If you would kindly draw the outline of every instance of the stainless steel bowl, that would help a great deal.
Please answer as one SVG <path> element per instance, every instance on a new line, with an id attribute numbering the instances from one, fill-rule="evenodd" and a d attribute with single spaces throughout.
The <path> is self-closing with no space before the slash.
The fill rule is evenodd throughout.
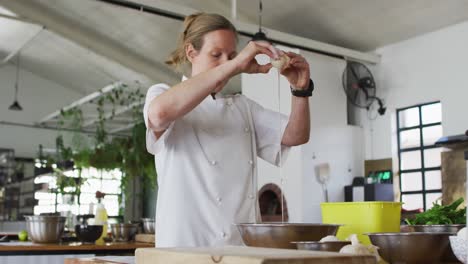
<path id="1" fill-rule="evenodd" d="M 341 248 L 347 245 L 351 244 L 351 242 L 349 241 L 326 241 L 322 242 L 318 241 L 299 241 L 297 242 L 292 242 L 292 244 L 296 245 L 297 249 L 302 250 L 322 251 L 326 251 L 339 252 Z"/>
<path id="2" fill-rule="evenodd" d="M 326 224 L 289 223 L 261 223 L 257 224 L 253 223 L 242 223 L 240 224 L 236 224 L 245 245 L 249 246 L 258 247 L 280 248 L 293 249 L 297 247 L 290 242 L 297 241 L 318 241 L 322 238 L 329 235 L 335 235 L 340 225 Z"/>
<path id="3" fill-rule="evenodd" d="M 150 218 L 142 218 L 143 228 L 143 232 L 147 234 L 154 234 L 155 232 L 155 220 Z"/>
<path id="4" fill-rule="evenodd" d="M 138 224 L 111 224 L 111 231 L 114 241 L 122 242 L 126 242 L 134 240 L 134 238 L 137 232 L 138 228 Z"/>
<path id="5" fill-rule="evenodd" d="M 448 244 L 448 238 L 452 233 L 434 233 L 412 232 L 407 233 L 367 233 L 373 245 L 379 247 L 378 251 L 384 260 L 390 263 L 406 263 L 410 264 L 415 263 L 423 263 L 427 264 L 432 263 L 440 263 L 441 258 Z"/>
<path id="6" fill-rule="evenodd" d="M 45 216 L 39 215 L 37 216 L 33 215 L 25 216 L 28 234 L 32 241 L 38 243 L 54 243 L 59 241 L 61 237 L 64 230 L 65 223 L 66 217 L 58 216 Z"/>
<path id="7" fill-rule="evenodd" d="M 432 233 L 430 232 L 441 233 L 445 233 L 447 232 L 455 234 L 460 230 L 466 226 L 465 224 L 450 224 L 446 225 L 409 225 L 408 228 L 413 232 L 427 232 Z"/>
<path id="8" fill-rule="evenodd" d="M 446 225 L 409 225 L 408 228 L 411 232 L 415 232 L 438 233 L 451 233 L 454 235 L 456 235 L 458 231 L 465 227 L 467 225 L 463 224 L 448 224 Z M 443 254 L 442 259 L 443 262 L 458 262 L 457 258 L 452 249 L 450 246 L 447 246 Z M 447 241 L 449 241 L 449 239 L 447 236 Z"/>

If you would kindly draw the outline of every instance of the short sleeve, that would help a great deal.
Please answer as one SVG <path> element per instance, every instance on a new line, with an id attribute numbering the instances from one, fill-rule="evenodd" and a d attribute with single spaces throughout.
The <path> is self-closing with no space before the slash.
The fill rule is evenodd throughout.
<path id="1" fill-rule="evenodd" d="M 250 109 L 255 129 L 257 155 L 264 160 L 276 166 L 282 166 L 285 162 L 289 153 L 290 147 L 281 144 L 283 135 L 289 120 L 288 116 L 265 108 L 252 100 L 247 99 Z"/>
<path id="2" fill-rule="evenodd" d="M 155 155 L 159 152 L 165 147 L 165 143 L 172 129 L 174 121 L 171 123 L 163 134 L 158 138 L 156 138 L 155 134 L 149 127 L 149 123 L 148 114 L 149 106 L 153 99 L 166 91 L 170 88 L 167 84 L 157 84 L 150 87 L 147 92 L 144 105 L 143 110 L 144 121 L 146 126 L 146 147 L 148 152 Z"/>

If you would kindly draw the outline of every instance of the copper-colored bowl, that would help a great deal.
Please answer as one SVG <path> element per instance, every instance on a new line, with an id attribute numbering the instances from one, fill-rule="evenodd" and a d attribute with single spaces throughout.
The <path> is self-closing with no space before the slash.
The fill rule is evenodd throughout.
<path id="1" fill-rule="evenodd" d="M 296 241 L 318 241 L 322 238 L 329 235 L 336 235 L 339 225 L 327 224 L 288 223 L 261 223 L 257 224 L 253 223 L 242 223 L 237 225 L 238 229 L 242 237 L 243 241 L 247 246 L 275 248 L 296 249 L 296 246 L 290 242 Z"/>
<path id="2" fill-rule="evenodd" d="M 390 263 L 406 263 L 411 264 L 422 263 L 426 264 L 435 263 L 440 263 L 441 258 L 448 244 L 448 238 L 452 233 L 430 233 L 418 232 L 400 233 L 397 232 L 393 233 L 367 233 L 373 245 L 379 247 L 378 252 L 384 260 Z"/>
<path id="3" fill-rule="evenodd" d="M 341 248 L 347 245 L 349 245 L 352 243 L 349 241 L 326 241 L 322 242 L 318 241 L 299 241 L 297 242 L 291 242 L 295 245 L 296 245 L 297 249 L 302 250 L 322 251 L 326 251 L 339 252 Z"/>

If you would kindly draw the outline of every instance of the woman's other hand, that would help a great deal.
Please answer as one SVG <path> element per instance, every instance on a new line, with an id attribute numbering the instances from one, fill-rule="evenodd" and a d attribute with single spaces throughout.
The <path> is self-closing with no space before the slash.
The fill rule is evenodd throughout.
<path id="1" fill-rule="evenodd" d="M 267 73 L 272 67 L 271 63 L 260 65 L 254 57 L 259 54 L 264 54 L 274 59 L 278 58 L 280 52 L 269 43 L 250 41 L 246 47 L 234 58 L 237 68 L 236 74 L 243 73 L 253 74 L 256 73 Z"/>
<path id="2" fill-rule="evenodd" d="M 286 54 L 290 59 L 287 65 L 286 65 L 281 69 L 280 73 L 286 77 L 291 85 L 295 88 L 300 89 L 307 89 L 309 85 L 310 77 L 310 68 L 308 63 L 305 58 L 298 54 L 291 52 L 286 52 Z"/>

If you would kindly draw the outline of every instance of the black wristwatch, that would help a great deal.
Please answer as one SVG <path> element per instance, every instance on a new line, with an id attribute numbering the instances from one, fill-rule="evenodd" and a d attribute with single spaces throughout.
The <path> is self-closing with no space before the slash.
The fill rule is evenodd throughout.
<path id="1" fill-rule="evenodd" d="M 291 86 L 290 85 L 292 95 L 294 96 L 301 97 L 311 97 L 314 89 L 314 84 L 312 80 L 313 79 L 310 79 L 309 86 L 307 89 L 295 89 Z"/>

